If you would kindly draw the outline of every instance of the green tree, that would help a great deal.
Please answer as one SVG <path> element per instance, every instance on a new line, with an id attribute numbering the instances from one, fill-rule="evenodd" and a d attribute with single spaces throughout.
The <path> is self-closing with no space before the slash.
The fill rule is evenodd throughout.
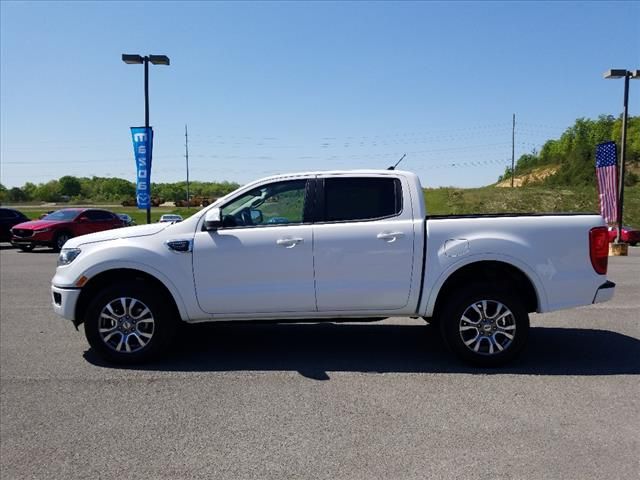
<path id="1" fill-rule="evenodd" d="M 21 189 L 17 187 L 13 187 L 8 191 L 7 196 L 7 200 L 11 202 L 20 202 L 25 201 L 27 200 L 27 196 Z"/>
<path id="2" fill-rule="evenodd" d="M 34 197 L 37 187 L 34 183 L 28 182 L 27 182 L 23 185 L 22 189 L 23 191 L 27 196 L 29 201 L 30 200 L 34 199 Z"/>
<path id="3" fill-rule="evenodd" d="M 59 179 L 59 188 L 60 194 L 65 196 L 74 197 L 79 196 L 81 192 L 82 186 L 80 182 L 76 177 L 72 176 L 64 176 Z"/>
<path id="4" fill-rule="evenodd" d="M 54 202 L 59 200 L 60 194 L 59 188 L 59 184 L 57 180 L 52 180 L 46 183 L 38 185 L 34 193 L 34 199 L 49 202 Z"/>

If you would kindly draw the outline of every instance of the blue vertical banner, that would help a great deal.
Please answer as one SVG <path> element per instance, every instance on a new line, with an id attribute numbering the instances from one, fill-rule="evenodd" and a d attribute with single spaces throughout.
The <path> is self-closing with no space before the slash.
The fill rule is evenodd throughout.
<path id="1" fill-rule="evenodd" d="M 148 209 L 151 205 L 151 184 L 150 179 L 152 159 L 153 131 L 151 127 L 131 127 L 131 131 L 136 165 L 136 198 L 138 209 Z"/>

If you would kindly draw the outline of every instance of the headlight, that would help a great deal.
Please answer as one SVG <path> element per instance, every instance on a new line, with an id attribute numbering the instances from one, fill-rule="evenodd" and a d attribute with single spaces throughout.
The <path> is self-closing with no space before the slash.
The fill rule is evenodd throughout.
<path id="1" fill-rule="evenodd" d="M 43 228 L 45 229 L 36 230 L 32 233 L 37 234 L 38 234 L 47 232 L 51 230 L 50 228 Z"/>
<path id="2" fill-rule="evenodd" d="M 81 249 L 73 248 L 65 249 L 63 248 L 60 252 L 57 262 L 57 266 L 62 266 L 67 265 L 74 261 L 77 256 L 81 253 Z"/>

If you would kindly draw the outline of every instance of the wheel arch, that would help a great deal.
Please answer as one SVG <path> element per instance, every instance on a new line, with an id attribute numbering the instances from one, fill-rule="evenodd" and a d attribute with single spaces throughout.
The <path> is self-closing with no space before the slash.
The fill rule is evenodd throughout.
<path id="1" fill-rule="evenodd" d="M 62 234 L 67 234 L 69 239 L 73 238 L 75 235 L 72 228 L 67 225 L 58 229 L 52 234 L 51 239 L 51 247 L 57 252 L 62 248 L 57 245 L 58 239 Z"/>
<path id="2" fill-rule="evenodd" d="M 543 299 L 535 281 L 520 268 L 511 263 L 500 260 L 478 260 L 461 266 L 442 279 L 440 287 L 437 291 L 430 309 L 428 304 L 427 308 L 434 317 L 445 303 L 447 298 L 454 292 L 468 284 L 485 282 L 493 284 L 506 286 L 523 300 L 524 307 L 527 312 L 541 311 L 543 306 Z"/>
<path id="3" fill-rule="evenodd" d="M 156 289 L 160 295 L 168 300 L 176 315 L 183 319 L 187 317 L 181 301 L 177 301 L 176 296 L 168 286 L 158 278 L 150 273 L 134 268 L 112 268 L 103 271 L 91 277 L 87 283 L 83 286 L 75 308 L 74 323 L 77 326 L 84 322 L 84 316 L 92 298 L 94 298 L 96 293 L 107 286 L 117 282 L 122 282 L 123 278 L 133 281 L 139 281 Z"/>
<path id="4" fill-rule="evenodd" d="M 73 230 L 73 229 L 68 226 L 64 226 L 64 227 L 57 229 L 53 232 L 52 237 L 52 241 L 54 241 L 55 242 L 58 237 L 62 234 L 68 234 L 69 238 L 72 238 L 76 236 Z"/>

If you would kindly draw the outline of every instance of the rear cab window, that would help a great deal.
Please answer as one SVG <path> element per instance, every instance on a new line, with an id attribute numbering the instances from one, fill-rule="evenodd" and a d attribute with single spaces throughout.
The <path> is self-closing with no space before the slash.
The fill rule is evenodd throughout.
<path id="1" fill-rule="evenodd" d="M 398 215 L 402 212 L 402 190 L 400 180 L 396 178 L 362 177 L 344 178 L 324 178 L 323 221 L 330 222 L 363 221 L 388 218 Z"/>

